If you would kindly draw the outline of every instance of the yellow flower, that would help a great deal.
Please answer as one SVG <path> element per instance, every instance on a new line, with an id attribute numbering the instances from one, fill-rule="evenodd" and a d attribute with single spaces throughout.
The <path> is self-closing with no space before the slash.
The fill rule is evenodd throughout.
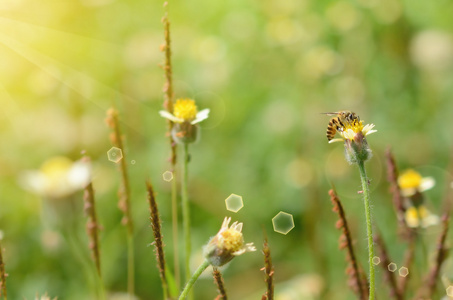
<path id="1" fill-rule="evenodd" d="M 84 161 L 80 161 L 74 162 L 65 157 L 54 157 L 44 162 L 39 170 L 27 171 L 22 174 L 20 181 L 24 188 L 41 196 L 53 199 L 63 198 L 69 196 L 78 190 L 83 189 L 89 182 L 91 178 L 91 167 L 89 163 Z"/>
<path id="2" fill-rule="evenodd" d="M 373 129 L 376 126 L 373 124 L 368 124 L 364 126 L 363 121 L 356 119 L 355 119 L 351 122 L 343 122 L 344 126 L 344 127 L 337 131 L 340 135 L 342 138 L 333 139 L 329 141 L 329 143 L 338 142 L 339 142 L 347 140 L 353 141 L 357 139 L 358 135 L 362 135 L 363 137 L 378 131 Z"/>
<path id="3" fill-rule="evenodd" d="M 423 205 L 419 205 L 418 207 L 412 206 L 408 208 L 405 212 L 405 219 L 406 223 L 409 227 L 414 228 L 420 227 L 425 228 L 439 223 L 439 217 L 433 214 Z"/>
<path id="4" fill-rule="evenodd" d="M 362 163 L 371 158 L 372 154 L 365 137 L 372 133 L 376 132 L 378 131 L 373 129 L 375 124 L 368 124 L 364 126 L 363 123 L 355 113 L 344 111 L 338 113 L 338 116 L 331 119 L 327 132 L 329 140 L 332 137 L 331 134 L 339 133 L 342 138 L 332 139 L 328 142 L 330 143 L 344 141 L 346 160 L 351 164 L 357 164 Z"/>
<path id="5" fill-rule="evenodd" d="M 257 250 L 252 243 L 244 243 L 242 232 L 242 223 L 235 222 L 228 228 L 231 218 L 225 217 L 220 230 L 208 243 L 205 247 L 204 252 L 205 257 L 212 265 L 217 267 L 226 264 L 236 256 L 238 256 L 247 252 L 252 252 Z"/>
<path id="6" fill-rule="evenodd" d="M 210 109 L 204 109 L 198 112 L 197 107 L 194 100 L 190 99 L 178 99 L 175 103 L 173 107 L 173 114 L 172 114 L 164 110 L 158 112 L 163 117 L 172 121 L 176 123 L 182 123 L 187 122 L 193 125 L 198 123 L 208 118 L 209 113 Z"/>
<path id="7" fill-rule="evenodd" d="M 401 174 L 398 178 L 398 185 L 401 191 L 401 194 L 405 197 L 410 197 L 414 195 L 418 192 L 422 192 L 432 188 L 435 184 L 434 178 L 430 177 L 422 177 L 419 173 L 412 169 L 408 169 Z"/>

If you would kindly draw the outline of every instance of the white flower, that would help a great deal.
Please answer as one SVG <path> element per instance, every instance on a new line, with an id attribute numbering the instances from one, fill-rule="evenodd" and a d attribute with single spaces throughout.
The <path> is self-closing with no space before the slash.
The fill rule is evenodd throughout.
<path id="1" fill-rule="evenodd" d="M 69 159 L 65 157 L 55 157 L 44 162 L 40 169 L 36 170 L 25 171 L 19 179 L 22 186 L 27 190 L 44 197 L 54 199 L 59 199 L 69 196 L 78 190 L 83 189 L 91 181 L 91 167 L 90 163 L 83 161 L 79 161 L 73 162 Z"/>
<path id="2" fill-rule="evenodd" d="M 252 243 L 244 243 L 242 232 L 243 223 L 234 222 L 229 228 L 228 226 L 232 218 L 225 217 L 220 230 L 207 244 L 204 251 L 206 259 L 214 266 L 221 266 L 227 263 L 236 256 L 242 255 L 247 252 L 252 252 L 257 250 Z"/>

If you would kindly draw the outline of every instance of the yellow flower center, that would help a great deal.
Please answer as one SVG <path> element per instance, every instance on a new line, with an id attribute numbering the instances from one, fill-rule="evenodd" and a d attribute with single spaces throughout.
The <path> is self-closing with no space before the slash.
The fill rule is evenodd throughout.
<path id="1" fill-rule="evenodd" d="M 419 187 L 422 181 L 422 176 L 417 172 L 411 169 L 409 169 L 399 176 L 398 180 L 398 184 L 401 189 L 406 189 L 415 188 Z"/>
<path id="2" fill-rule="evenodd" d="M 362 121 L 357 121 L 359 120 L 355 119 L 351 122 L 344 122 L 345 124 L 344 131 L 346 131 L 350 129 L 356 133 L 362 132 L 363 128 L 364 128 L 363 123 Z"/>
<path id="3" fill-rule="evenodd" d="M 61 176 L 65 174 L 71 169 L 73 162 L 69 159 L 65 157 L 55 157 L 51 159 L 50 159 L 43 163 L 40 170 L 46 176 L 52 179 L 56 179 Z"/>
<path id="4" fill-rule="evenodd" d="M 242 233 L 236 230 L 232 229 L 227 229 L 221 233 L 221 235 L 223 239 L 223 243 L 222 248 L 226 250 L 231 253 L 235 252 L 241 249 L 244 243 Z"/>
<path id="5" fill-rule="evenodd" d="M 174 105 L 174 109 L 173 113 L 175 117 L 182 119 L 185 121 L 191 121 L 195 119 L 197 114 L 197 108 L 195 104 L 195 101 L 191 99 L 178 99 Z"/>

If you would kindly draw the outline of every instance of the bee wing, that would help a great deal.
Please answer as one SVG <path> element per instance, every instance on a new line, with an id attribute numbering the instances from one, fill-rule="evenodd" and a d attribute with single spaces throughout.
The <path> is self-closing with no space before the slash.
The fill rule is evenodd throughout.
<path id="1" fill-rule="evenodd" d="M 336 116 L 340 113 L 338 112 L 326 112 L 324 113 L 319 113 L 322 114 L 329 116 Z"/>

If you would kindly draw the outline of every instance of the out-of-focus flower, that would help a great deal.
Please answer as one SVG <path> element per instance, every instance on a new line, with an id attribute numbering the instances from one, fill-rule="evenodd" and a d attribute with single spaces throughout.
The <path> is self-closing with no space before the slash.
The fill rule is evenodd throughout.
<path id="1" fill-rule="evenodd" d="M 419 173 L 412 169 L 408 169 L 401 174 L 398 178 L 398 183 L 401 193 L 405 197 L 410 197 L 414 195 L 418 192 L 423 192 L 434 187 L 435 181 L 433 177 L 422 177 Z"/>
<path id="2" fill-rule="evenodd" d="M 50 159 L 44 162 L 39 170 L 33 170 L 24 172 L 20 178 L 20 182 L 25 189 L 44 197 L 52 199 L 59 199 L 67 197 L 79 190 L 84 188 L 89 182 L 91 178 L 91 167 L 89 162 L 83 161 L 78 161 L 74 162 L 67 158 L 58 156 Z"/>
<path id="3" fill-rule="evenodd" d="M 378 131 L 373 129 L 375 125 L 371 124 L 363 125 L 363 121 L 354 113 L 346 111 L 337 112 L 338 116 L 331 119 L 328 129 L 328 135 L 329 143 L 344 141 L 345 149 L 345 155 L 348 162 L 352 164 L 367 161 L 372 155 L 365 136 Z M 334 136 L 329 136 L 333 131 L 333 135 L 338 132 L 342 138 L 330 139 Z"/>
<path id="4" fill-rule="evenodd" d="M 35 300 L 57 300 L 57 297 L 56 297 L 52 299 L 49 297 L 47 293 L 43 294 L 45 295 L 40 296 L 37 294 L 36 293 Z"/>
<path id="5" fill-rule="evenodd" d="M 405 220 L 408 227 L 415 228 L 421 227 L 424 228 L 434 225 L 437 225 L 441 219 L 439 217 L 433 214 L 423 205 L 418 206 L 412 206 L 408 208 L 405 212 Z"/>
<path id="6" fill-rule="evenodd" d="M 197 107 L 194 100 L 190 99 L 178 99 L 175 103 L 173 107 L 173 114 L 172 114 L 164 110 L 158 112 L 163 117 L 175 123 L 172 130 L 172 136 L 175 141 L 182 144 L 192 143 L 197 140 L 198 127 L 195 125 L 208 118 L 210 110 L 209 109 L 205 109 L 198 111 Z"/>
<path id="7" fill-rule="evenodd" d="M 210 263 L 212 265 L 216 267 L 222 266 L 232 260 L 236 256 L 242 255 L 247 252 L 252 252 L 257 250 L 252 243 L 244 243 L 242 232 L 242 223 L 234 222 L 230 227 L 228 226 L 232 218 L 225 217 L 220 230 L 208 243 L 205 247 L 204 252 L 205 257 Z"/>

